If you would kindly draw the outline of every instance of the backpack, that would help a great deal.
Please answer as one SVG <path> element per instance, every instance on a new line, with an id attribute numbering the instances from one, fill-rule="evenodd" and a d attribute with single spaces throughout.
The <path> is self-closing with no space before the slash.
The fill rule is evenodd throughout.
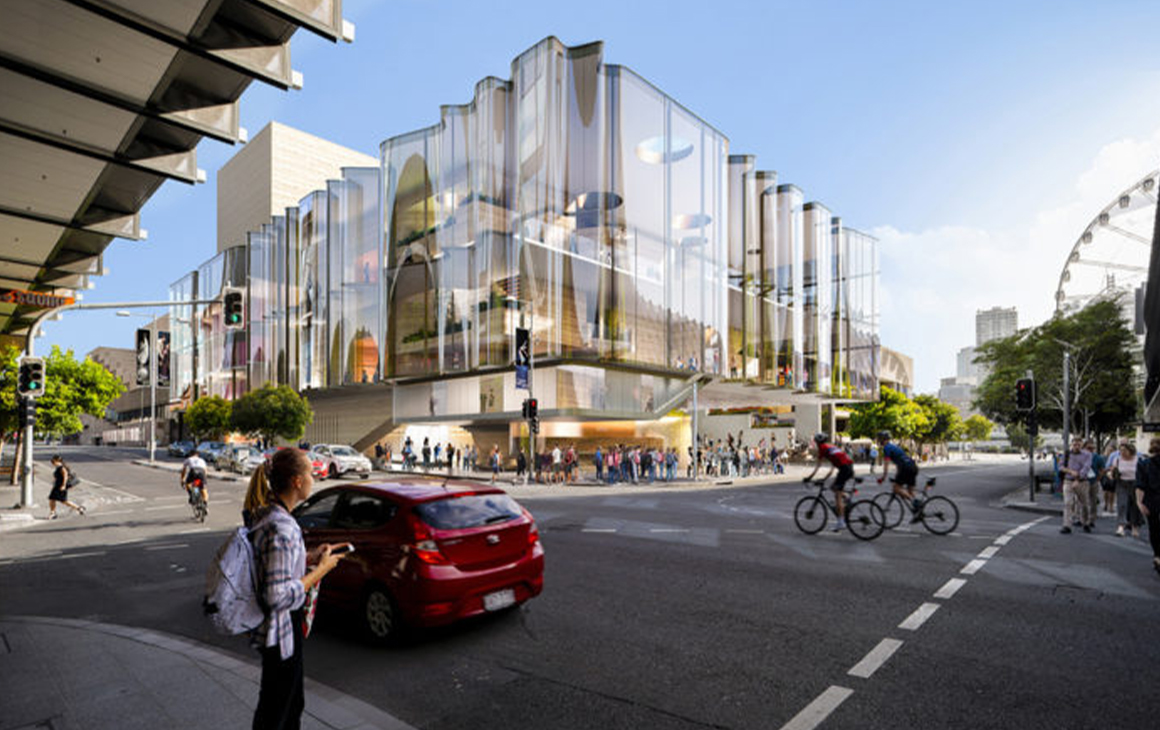
<path id="1" fill-rule="evenodd" d="M 254 549 L 249 538 L 249 528 L 239 527 L 218 550 L 207 572 L 205 597 L 203 603 L 204 611 L 214 628 L 221 634 L 236 635 L 254 630 L 264 621 L 265 613 L 258 600 Z"/>

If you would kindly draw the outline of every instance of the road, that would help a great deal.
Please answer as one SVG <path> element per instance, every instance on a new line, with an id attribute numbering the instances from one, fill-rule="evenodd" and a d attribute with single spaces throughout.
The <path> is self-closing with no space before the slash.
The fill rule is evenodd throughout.
<path id="1" fill-rule="evenodd" d="M 327 620 L 325 607 L 307 653 L 307 674 L 427 730 L 498 728 L 985 728 L 1153 728 L 1160 706 L 1154 687 L 1160 675 L 1160 578 L 1150 569 L 1146 543 L 1114 536 L 1106 519 L 1094 534 L 1059 535 L 1058 518 L 1003 509 L 999 499 L 1023 483 L 1025 462 L 966 467 L 955 464 L 928 471 L 939 476 L 937 491 L 956 499 L 963 516 L 956 533 L 940 538 L 909 524 L 866 544 L 845 533 L 800 534 L 792 522 L 792 506 L 805 492 L 801 485 L 608 488 L 516 487 L 511 491 L 537 516 L 547 556 L 546 590 L 520 610 L 417 636 L 399 647 L 371 649 L 345 621 Z M 238 517 L 244 484 L 211 482 L 210 519 L 203 527 L 192 522 L 173 475 L 129 464 L 120 450 L 64 449 L 86 483 L 77 496 L 91 508 L 88 517 L 68 516 L 0 536 L 0 614 L 85 618 L 175 632 L 248 657 L 244 642 L 211 634 L 199 606 L 206 565 Z"/>

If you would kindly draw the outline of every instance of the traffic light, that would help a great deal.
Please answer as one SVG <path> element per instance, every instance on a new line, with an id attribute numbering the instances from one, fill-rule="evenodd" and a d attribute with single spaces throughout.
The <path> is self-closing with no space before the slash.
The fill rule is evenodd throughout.
<path id="1" fill-rule="evenodd" d="M 19 365 L 17 395 L 34 398 L 42 394 L 45 388 L 45 368 L 43 358 L 22 358 Z"/>
<path id="2" fill-rule="evenodd" d="M 533 398 L 525 399 L 525 417 L 530 420 L 537 418 L 538 410 L 538 406 L 537 399 Z"/>
<path id="3" fill-rule="evenodd" d="M 1036 406 L 1036 391 L 1035 382 L 1031 377 L 1017 380 L 1016 387 L 1016 409 L 1020 411 L 1033 411 Z"/>
<path id="4" fill-rule="evenodd" d="M 37 400 L 30 398 L 20 398 L 18 411 L 19 417 L 19 426 L 22 428 L 29 426 L 35 427 L 37 411 Z"/>
<path id="5" fill-rule="evenodd" d="M 224 291 L 223 298 L 224 320 L 227 329 L 239 329 L 244 328 L 245 324 L 244 307 L 244 293 L 241 289 L 229 288 Z"/>

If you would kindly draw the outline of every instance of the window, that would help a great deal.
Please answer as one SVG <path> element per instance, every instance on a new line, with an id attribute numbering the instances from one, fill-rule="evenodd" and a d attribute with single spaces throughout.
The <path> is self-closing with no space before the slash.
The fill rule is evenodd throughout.
<path id="1" fill-rule="evenodd" d="M 375 496 L 361 493 L 351 493 L 335 513 L 333 521 L 333 526 L 338 529 L 371 529 L 383 526 L 395 515 L 396 508 L 394 504 Z"/>
<path id="2" fill-rule="evenodd" d="M 437 529 L 463 529 L 513 520 L 522 516 L 522 510 L 516 501 L 506 494 L 490 494 L 453 497 L 420 504 L 414 510 L 426 524 Z"/>
<path id="3" fill-rule="evenodd" d="M 324 529 L 330 527 L 331 515 L 338 501 L 339 493 L 332 493 L 310 501 L 295 510 L 295 516 L 302 529 Z"/>

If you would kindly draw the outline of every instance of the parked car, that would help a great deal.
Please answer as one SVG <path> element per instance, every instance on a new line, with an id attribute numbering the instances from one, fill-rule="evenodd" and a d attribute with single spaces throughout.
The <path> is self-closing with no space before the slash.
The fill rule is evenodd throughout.
<path id="1" fill-rule="evenodd" d="M 343 559 L 321 584 L 320 605 L 325 611 L 334 610 L 360 616 L 372 641 L 385 642 L 393 639 L 404 626 L 426 627 L 440 625 L 520 605 L 543 591 L 544 552 L 533 516 L 502 489 L 471 484 L 424 482 L 371 484 L 349 483 L 321 490 L 294 510 L 309 548 L 322 543 L 353 543 L 355 551 Z"/>
<path id="2" fill-rule="evenodd" d="M 168 447 L 168 455 L 183 458 L 188 457 L 194 447 L 194 442 L 182 440 L 170 443 Z"/>
<path id="3" fill-rule="evenodd" d="M 240 459 L 236 464 L 236 471 L 243 475 L 251 475 L 255 469 L 265 466 L 266 458 L 264 453 L 255 448 L 250 448 L 244 459 Z"/>
<path id="4" fill-rule="evenodd" d="M 372 467 L 370 460 L 349 446 L 341 445 L 324 445 L 315 445 L 311 452 L 324 462 L 326 470 L 325 475 L 331 478 L 335 478 L 351 472 L 358 473 L 361 478 L 365 479 L 369 477 Z"/>
<path id="5" fill-rule="evenodd" d="M 214 441 L 206 441 L 198 444 L 196 448 L 199 455 L 206 461 L 207 465 L 212 465 L 216 466 L 217 457 L 221 451 L 226 446 L 222 442 Z"/>
<path id="6" fill-rule="evenodd" d="M 220 470 L 243 473 L 241 466 L 244 462 L 255 449 L 252 445 L 243 443 L 241 444 L 227 444 L 220 450 L 216 459 L 216 467 Z"/>
<path id="7" fill-rule="evenodd" d="M 323 461 L 321 457 L 313 452 L 300 449 L 307 455 L 311 462 L 311 475 L 316 479 L 324 479 L 327 475 L 327 463 Z M 266 460 L 270 459 L 274 453 L 283 449 L 292 448 L 287 446 L 277 447 L 278 448 L 268 449 L 262 453 L 262 457 Z"/>

